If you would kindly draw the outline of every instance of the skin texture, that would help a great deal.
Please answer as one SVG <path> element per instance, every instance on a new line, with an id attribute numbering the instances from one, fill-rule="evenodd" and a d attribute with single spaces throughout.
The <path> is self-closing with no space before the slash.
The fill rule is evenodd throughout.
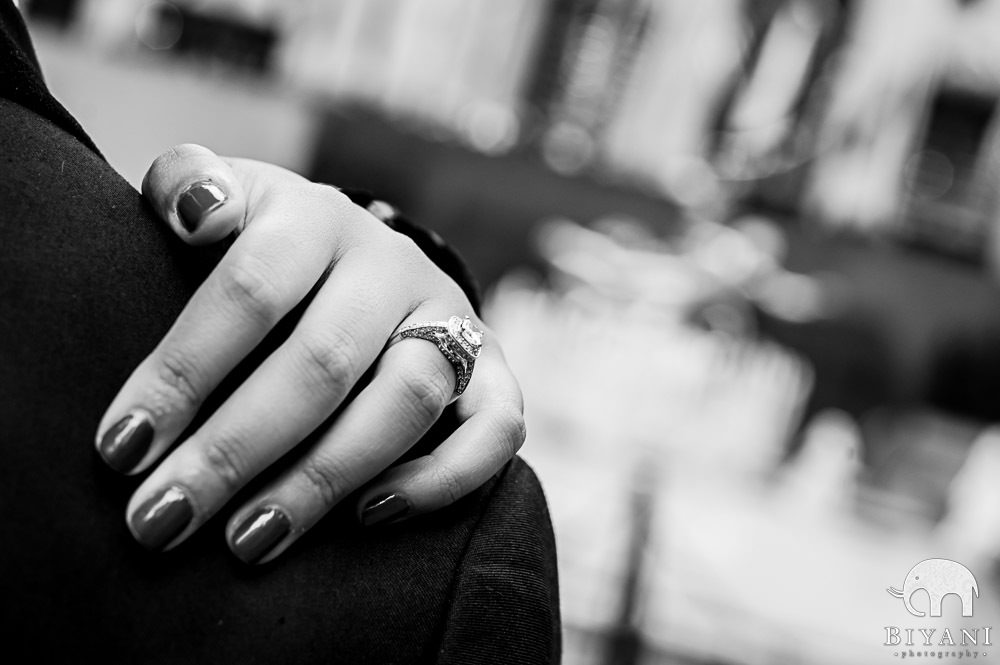
<path id="1" fill-rule="evenodd" d="M 223 159 L 201 146 L 180 145 L 158 157 L 143 182 L 143 194 L 178 237 L 191 244 L 206 244 L 239 234 L 154 351 L 134 370 L 101 419 L 95 444 L 111 466 L 131 474 L 153 469 L 128 502 L 127 518 L 134 537 L 153 549 L 170 549 L 183 542 L 251 480 L 294 449 L 294 460 L 270 483 L 236 510 L 226 526 L 227 541 L 238 557 L 259 564 L 279 555 L 341 500 L 362 487 L 356 508 L 363 524 L 393 521 L 441 508 L 476 489 L 511 459 L 524 440 L 522 395 L 491 332 L 475 316 L 465 294 L 406 237 L 394 232 L 332 187 L 315 184 L 285 169 L 249 160 Z M 447 320 L 451 315 L 470 316 L 486 337 L 471 383 L 455 404 L 460 426 L 434 451 L 397 466 L 389 467 L 427 431 L 453 399 L 456 372 L 435 345 L 421 339 L 390 340 L 398 328 L 413 323 Z M 226 401 L 199 415 L 212 391 L 286 316 L 305 301 L 309 301 L 286 341 L 260 362 Z M 134 430 L 139 452 L 121 435 Z M 189 430 L 197 415 L 204 422 Z"/>

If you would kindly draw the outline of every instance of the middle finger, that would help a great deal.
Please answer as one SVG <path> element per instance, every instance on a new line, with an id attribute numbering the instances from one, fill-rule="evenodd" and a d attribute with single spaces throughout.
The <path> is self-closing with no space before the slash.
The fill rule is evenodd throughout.
<path id="1" fill-rule="evenodd" d="M 129 524 L 135 537 L 150 549 L 162 549 L 181 541 L 201 525 L 247 482 L 305 438 L 334 412 L 382 349 L 385 342 L 410 305 L 405 291 L 382 288 L 379 269 L 363 252 L 345 252 L 331 277 L 321 288 L 291 335 L 189 439 L 168 456 L 134 494 L 128 506 Z"/>
<path id="2" fill-rule="evenodd" d="M 380 360 L 372 380 L 343 411 L 332 425 L 297 462 L 272 484 L 252 499 L 229 520 L 228 537 L 232 551 L 246 563 L 260 563 L 276 557 L 301 535 L 315 524 L 346 496 L 389 466 L 426 433 L 450 401 L 455 385 L 455 372 L 443 355 L 431 344 L 411 344 L 391 345 Z"/>

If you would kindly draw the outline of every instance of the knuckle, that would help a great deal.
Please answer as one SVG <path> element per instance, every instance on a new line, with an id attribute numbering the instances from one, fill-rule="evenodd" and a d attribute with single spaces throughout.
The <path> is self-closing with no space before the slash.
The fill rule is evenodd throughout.
<path id="1" fill-rule="evenodd" d="M 359 373 L 360 348 L 353 336 L 341 328 L 333 327 L 321 334 L 314 333 L 300 337 L 299 343 L 308 379 L 331 395 L 340 397 L 348 393 Z"/>
<path id="2" fill-rule="evenodd" d="M 161 384 L 174 399 L 173 401 L 180 400 L 178 406 L 183 409 L 188 408 L 196 408 L 200 405 L 204 398 L 203 392 L 199 387 L 202 383 L 197 363 L 189 354 L 178 349 L 166 349 L 161 354 L 158 360 L 157 378 Z"/>
<path id="3" fill-rule="evenodd" d="M 418 371 L 412 370 L 403 375 L 401 382 L 404 395 L 404 403 L 415 423 L 419 425 L 426 425 L 434 422 L 439 416 L 449 401 L 453 390 L 452 385 L 453 381 L 436 365 L 432 371 Z"/>
<path id="4" fill-rule="evenodd" d="M 220 275 L 222 289 L 227 300 L 254 318 L 265 324 L 272 325 L 280 318 L 282 306 L 281 292 L 274 281 L 268 275 L 268 270 L 261 261 L 250 254 L 237 260 L 230 262 Z"/>
<path id="5" fill-rule="evenodd" d="M 302 476 L 320 499 L 323 508 L 330 508 L 337 504 L 352 486 L 346 469 L 338 462 L 328 458 L 317 457 L 306 461 L 302 467 Z"/>
<path id="6" fill-rule="evenodd" d="M 506 459 L 512 458 L 522 446 L 526 438 L 526 425 L 523 413 L 519 410 L 511 408 L 496 411 L 491 420 L 490 429 L 494 437 L 498 442 Z"/>
<path id="7" fill-rule="evenodd" d="M 516 444 L 515 452 L 523 445 L 527 437 L 527 424 L 522 411 L 515 411 L 512 415 L 514 427 L 515 428 L 514 437 Z"/>
<path id="8" fill-rule="evenodd" d="M 448 304 L 467 303 L 467 298 L 457 283 L 425 254 L 413 239 L 401 233 L 391 230 L 368 213 L 362 213 L 372 222 L 378 225 L 377 232 L 370 233 L 365 236 L 366 241 L 372 241 L 369 250 L 379 257 L 383 279 L 393 284 L 409 297 L 412 303 L 423 303 L 433 299 Z"/>
<path id="9" fill-rule="evenodd" d="M 362 211 L 353 204 L 347 196 L 333 186 L 305 181 L 297 185 L 292 186 L 292 190 L 299 201 L 304 205 L 321 212 L 330 222 L 331 228 L 340 231 L 348 231 L 355 226 L 358 213 Z"/>
<path id="10" fill-rule="evenodd" d="M 158 155 L 153 161 L 148 169 L 148 173 L 159 176 L 161 172 L 166 170 L 170 163 L 174 161 L 179 157 L 178 150 L 179 146 L 173 146 Z"/>
<path id="11" fill-rule="evenodd" d="M 215 155 L 212 151 L 202 145 L 195 143 L 188 142 L 173 145 L 168 151 L 177 158 L 194 157 L 198 157 L 206 155 Z"/>
<path id="12" fill-rule="evenodd" d="M 384 237 L 385 247 L 382 252 L 393 257 L 392 263 L 398 272 L 405 275 L 424 274 L 430 269 L 436 267 L 419 247 L 413 239 L 401 233 L 391 232 Z"/>
<path id="13" fill-rule="evenodd" d="M 434 466 L 434 479 L 440 488 L 446 499 L 446 504 L 453 504 L 463 497 L 467 492 L 463 481 L 459 473 L 449 465 L 440 463 Z"/>
<path id="14" fill-rule="evenodd" d="M 398 257 L 410 263 L 415 263 L 425 260 L 426 256 L 413 239 L 401 233 L 394 233 L 387 236 L 387 244 Z"/>
<path id="15" fill-rule="evenodd" d="M 250 466 L 245 444 L 239 438 L 231 436 L 218 436 L 209 441 L 204 450 L 203 457 L 209 471 L 222 482 L 228 492 L 234 492 L 241 487 L 249 477 Z"/>
<path id="16" fill-rule="evenodd" d="M 434 263 L 422 249 L 410 238 L 401 234 L 397 234 L 402 244 L 402 258 L 400 264 L 407 274 L 422 276 L 423 280 L 428 286 L 428 292 L 438 296 L 446 297 L 450 296 L 449 290 L 453 286 L 455 292 L 461 294 L 461 290 L 457 285 L 438 265 Z"/>
<path id="17" fill-rule="evenodd" d="M 149 170 L 152 171 L 165 171 L 173 165 L 187 158 L 201 156 L 207 153 L 212 154 L 208 149 L 200 145 L 192 143 L 181 143 L 172 146 L 157 156 L 152 163 Z"/>
<path id="18" fill-rule="evenodd" d="M 323 209 L 332 210 L 347 209 L 350 204 L 349 198 L 335 187 L 327 184 L 316 183 L 304 179 L 293 190 L 298 197 L 319 206 Z"/>

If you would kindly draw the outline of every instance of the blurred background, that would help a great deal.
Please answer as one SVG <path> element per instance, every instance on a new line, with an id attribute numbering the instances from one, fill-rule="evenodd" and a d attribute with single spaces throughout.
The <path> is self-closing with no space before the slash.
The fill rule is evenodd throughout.
<path id="1" fill-rule="evenodd" d="M 274 161 L 321 181 L 370 189 L 445 237 L 466 257 L 489 295 L 485 318 L 497 331 L 526 393 L 529 436 L 523 455 L 538 471 L 548 495 L 558 542 L 566 664 L 781 663 L 873 663 L 900 660 L 899 647 L 885 646 L 887 625 L 976 629 L 1000 622 L 1000 428 L 1000 179 L 1000 0 L 252 0 L 22 0 L 50 86 L 124 175 L 137 185 L 150 161 L 170 144 L 197 141 L 223 154 Z M 916 562 L 933 556 L 961 560 L 980 580 L 975 618 L 961 620 L 958 599 L 947 598 L 943 620 L 915 619 L 888 593 Z"/>

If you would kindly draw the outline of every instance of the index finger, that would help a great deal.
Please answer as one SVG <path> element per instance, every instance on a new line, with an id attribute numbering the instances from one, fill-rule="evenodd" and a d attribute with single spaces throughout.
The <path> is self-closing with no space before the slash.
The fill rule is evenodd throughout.
<path id="1" fill-rule="evenodd" d="M 336 251 L 336 218 L 347 219 L 363 213 L 331 187 L 298 192 L 321 197 L 305 204 L 288 196 L 251 202 L 253 221 L 198 290 L 154 351 L 132 373 L 102 419 L 96 444 L 107 464 L 124 473 L 138 473 L 160 456 L 191 422 L 202 402 L 251 350 L 259 344 L 274 325 L 308 294 L 327 270 Z"/>

